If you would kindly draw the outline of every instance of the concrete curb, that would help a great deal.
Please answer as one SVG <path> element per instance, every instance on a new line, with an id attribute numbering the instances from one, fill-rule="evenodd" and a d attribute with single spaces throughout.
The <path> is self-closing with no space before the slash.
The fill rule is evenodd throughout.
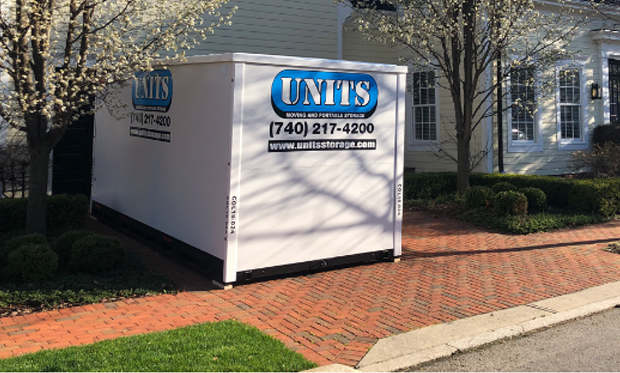
<path id="1" fill-rule="evenodd" d="M 385 338 L 378 341 L 356 367 L 358 371 L 367 372 L 393 371 L 419 365 L 501 340 L 514 337 L 609 309 L 620 304 L 620 281 L 558 297 L 552 298 L 513 308 L 432 326 Z"/>
<path id="2" fill-rule="evenodd" d="M 394 371 L 419 365 L 489 344 L 501 340 L 518 336 L 606 310 L 620 305 L 620 281 L 566 295 L 548 299 L 512 308 L 427 327 L 381 339 L 368 352 L 355 369 L 342 365 L 336 364 L 315 368 L 310 372 L 339 372 L 354 371 L 371 372 Z"/>

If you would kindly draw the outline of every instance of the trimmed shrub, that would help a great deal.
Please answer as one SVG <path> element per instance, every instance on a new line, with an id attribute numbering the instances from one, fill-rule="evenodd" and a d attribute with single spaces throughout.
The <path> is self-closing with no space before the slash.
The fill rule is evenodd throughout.
<path id="1" fill-rule="evenodd" d="M 21 229 L 25 228 L 26 224 L 27 200 L 23 198 L 18 199 L 0 199 L 0 233 Z"/>
<path id="2" fill-rule="evenodd" d="M 85 227 L 87 222 L 89 207 L 89 201 L 87 197 L 83 195 L 66 195 L 62 194 L 49 196 L 47 202 L 47 229 L 54 231 L 73 229 L 81 229 Z M 23 229 L 26 227 L 27 198 L 21 198 L 19 199 L 0 199 L 0 233 Z"/>
<path id="3" fill-rule="evenodd" d="M 404 175 L 404 200 L 423 199 L 435 199 L 441 195 L 456 192 L 456 185 L 457 181 L 455 172 L 429 172 L 427 173 L 409 173 Z"/>
<path id="4" fill-rule="evenodd" d="M 78 240 L 73 244 L 71 254 L 71 259 L 69 263 L 69 267 L 73 272 L 99 273 L 111 270 L 117 268 L 125 258 L 126 254 L 126 250 L 118 239 L 112 237 L 96 234 L 92 234 Z"/>
<path id="5" fill-rule="evenodd" d="M 528 209 L 533 212 L 537 212 L 542 211 L 547 207 L 547 198 L 545 193 L 541 189 L 537 188 L 529 187 L 519 189 L 519 192 L 523 193 L 526 197 L 528 202 Z"/>
<path id="6" fill-rule="evenodd" d="M 502 182 L 507 182 L 519 188 L 531 187 L 540 189 L 546 194 L 548 205 L 558 208 L 569 209 L 579 212 L 599 214 L 608 217 L 620 212 L 620 178 L 585 180 L 548 176 L 502 174 L 491 174 L 471 173 L 470 178 L 471 186 L 485 186 L 489 187 Z M 436 198 L 440 195 L 456 192 L 456 173 L 451 172 L 443 173 L 422 173 L 405 175 L 405 200 L 428 198 Z"/>
<path id="7" fill-rule="evenodd" d="M 62 234 L 54 244 L 52 248 L 57 254 L 59 258 L 59 265 L 61 268 L 67 266 L 71 258 L 72 248 L 74 243 L 79 240 L 87 236 L 94 234 L 94 232 L 85 230 L 73 230 Z"/>
<path id="8" fill-rule="evenodd" d="M 58 266 L 58 255 L 52 251 L 47 244 L 42 244 L 30 243 L 21 246 L 10 253 L 8 257 L 8 263 L 6 269 L 7 277 L 18 280 L 35 283 L 48 278 L 52 277 Z"/>
<path id="9" fill-rule="evenodd" d="M 495 215 L 500 217 L 518 215 L 523 215 L 527 214 L 528 201 L 525 195 L 516 191 L 501 191 L 495 197 L 493 203 L 493 208 Z"/>
<path id="10" fill-rule="evenodd" d="M 466 191 L 464 196 L 465 200 L 465 205 L 468 209 L 472 209 L 480 207 L 484 207 L 489 206 L 492 202 L 494 195 L 493 191 L 489 188 L 484 186 L 473 186 Z"/>
<path id="11" fill-rule="evenodd" d="M 472 173 L 470 177 L 471 185 L 481 185 L 491 187 L 497 183 L 502 182 L 508 182 L 519 188 L 530 187 L 534 187 L 543 190 L 547 196 L 547 200 L 549 205 L 561 208 L 570 207 L 574 201 L 571 198 L 571 192 L 573 183 L 578 180 L 549 176 L 526 175 L 506 174 L 490 174 Z"/>
<path id="12" fill-rule="evenodd" d="M 492 187 L 492 191 L 496 194 L 500 192 L 507 191 L 518 191 L 518 188 L 514 185 L 508 182 L 501 182 L 494 184 Z"/>
<path id="13" fill-rule="evenodd" d="M 605 216 L 611 216 L 620 212 L 620 179 L 614 179 L 575 180 L 573 186 L 569 195 L 573 203 L 570 206 L 579 211 L 598 214 Z"/>
<path id="14" fill-rule="evenodd" d="M 84 229 L 86 225 L 89 211 L 89 201 L 87 197 L 81 194 L 75 195 L 70 195 L 63 194 L 50 196 L 47 203 L 47 228 L 51 230 Z"/>
<path id="15" fill-rule="evenodd" d="M 28 234 L 24 235 L 18 236 L 7 241 L 4 246 L 0 247 L 0 269 L 8 264 L 8 258 L 10 253 L 23 246 L 32 244 L 39 245 L 48 245 L 47 239 L 44 235 L 38 234 Z"/>
<path id="16" fill-rule="evenodd" d="M 601 146 L 608 142 L 620 145 L 620 124 L 615 123 L 613 124 L 600 125 L 594 128 L 593 133 L 593 144 Z"/>

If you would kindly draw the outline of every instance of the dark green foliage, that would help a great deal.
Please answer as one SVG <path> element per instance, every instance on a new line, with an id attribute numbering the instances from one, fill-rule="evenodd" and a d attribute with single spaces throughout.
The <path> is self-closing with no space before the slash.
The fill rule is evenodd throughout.
<path id="1" fill-rule="evenodd" d="M 570 195 L 573 184 L 576 180 L 559 177 L 530 175 L 502 174 L 488 174 L 476 173 L 470 175 L 470 179 L 471 185 L 481 185 L 491 187 L 500 182 L 507 182 L 519 188 L 532 187 L 543 190 L 547 196 L 547 200 L 549 205 L 561 208 L 569 207 L 571 202 Z"/>
<path id="2" fill-rule="evenodd" d="M 409 173 L 404 175 L 404 200 L 423 199 L 434 199 L 444 194 L 449 194 L 456 191 L 456 185 L 457 181 L 456 177 L 456 173 L 450 172 L 431 172 L 427 173 Z"/>
<path id="3" fill-rule="evenodd" d="M 69 269 L 75 272 L 92 273 L 99 273 L 111 270 L 117 268 L 126 256 L 126 250 L 118 239 L 112 237 L 96 234 L 92 234 L 78 240 L 73 244 L 71 254 L 71 259 L 69 263 Z"/>
<path id="4" fill-rule="evenodd" d="M 613 179 L 603 179 L 581 180 L 574 180 L 573 187 L 569 195 L 573 203 L 571 207 L 579 211 L 599 214 L 605 216 L 611 216 L 620 212 L 620 179 L 617 178 Z"/>
<path id="5" fill-rule="evenodd" d="M 522 193 L 515 191 L 501 191 L 495 197 L 493 203 L 493 208 L 495 215 L 500 217 L 516 215 L 523 215 L 527 214 L 528 200 Z"/>
<path id="6" fill-rule="evenodd" d="M 25 228 L 26 222 L 27 200 L 22 198 L 18 199 L 0 199 L 0 232 L 8 232 Z"/>
<path id="7" fill-rule="evenodd" d="M 168 279 L 152 273 L 139 261 L 129 254 L 117 270 L 98 274 L 74 274 L 59 272 L 52 278 L 35 285 L 16 282 L 4 282 L 0 288 L 0 308 L 19 309 L 35 304 L 44 310 L 64 305 L 80 305 L 100 302 L 105 299 L 110 301 L 119 298 L 144 296 L 174 291 L 174 286 Z"/>
<path id="8" fill-rule="evenodd" d="M 49 230 L 55 231 L 59 230 L 80 229 L 85 228 L 89 210 L 89 201 L 87 197 L 83 195 L 53 195 L 48 198 L 47 209 L 47 226 Z"/>
<path id="9" fill-rule="evenodd" d="M 608 142 L 620 145 L 620 124 L 615 123 L 613 124 L 600 125 L 594 128 L 593 135 L 593 144 L 601 146 Z"/>
<path id="10" fill-rule="evenodd" d="M 594 215 L 576 214 L 573 212 L 540 213 L 536 214 L 515 216 L 497 217 L 486 209 L 479 208 L 474 210 L 467 211 L 460 215 L 461 219 L 469 222 L 479 227 L 494 229 L 504 233 L 517 234 L 527 234 L 555 230 L 569 227 L 587 225 L 601 223 L 607 219 L 599 215 Z"/>
<path id="11" fill-rule="evenodd" d="M 71 229 L 81 229 L 85 227 L 88 215 L 89 205 L 88 197 L 81 195 L 53 195 L 48 197 L 47 206 L 47 228 L 52 231 L 66 230 Z M 15 230 L 24 229 L 26 224 L 27 199 L 24 198 L 20 199 L 0 199 L 0 233 Z"/>
<path id="12" fill-rule="evenodd" d="M 47 244 L 40 244 L 31 243 L 20 246 L 8 254 L 8 263 L 5 270 L 7 277 L 13 279 L 24 282 L 33 283 L 37 283 L 42 280 L 52 277 L 58 266 L 58 256 L 51 250 Z"/>
<path id="13" fill-rule="evenodd" d="M 27 234 L 15 237 L 7 241 L 4 245 L 0 246 L 0 269 L 8 264 L 8 258 L 10 253 L 23 246 L 31 244 L 42 245 L 48 245 L 47 239 L 44 235 L 38 234 Z"/>
<path id="14" fill-rule="evenodd" d="M 500 192 L 507 191 L 518 191 L 518 188 L 514 185 L 508 182 L 499 182 L 492 186 L 492 191 L 496 194 Z"/>
<path id="15" fill-rule="evenodd" d="M 547 206 L 547 198 L 545 193 L 541 189 L 537 188 L 529 187 L 519 189 L 519 192 L 523 193 L 526 197 L 528 202 L 528 208 L 530 212 L 539 212 L 544 210 Z"/>
<path id="16" fill-rule="evenodd" d="M 474 186 L 469 188 L 466 192 L 464 196 L 465 200 L 465 204 L 468 209 L 472 209 L 480 207 L 485 207 L 490 205 L 493 199 L 494 195 L 493 191 L 489 188 L 484 186 Z"/>
<path id="17" fill-rule="evenodd" d="M 71 258 L 72 247 L 75 242 L 84 237 L 94 234 L 94 232 L 85 230 L 73 230 L 62 234 L 54 244 L 51 248 L 58 254 L 59 260 L 59 266 L 62 267 L 67 266 Z"/>

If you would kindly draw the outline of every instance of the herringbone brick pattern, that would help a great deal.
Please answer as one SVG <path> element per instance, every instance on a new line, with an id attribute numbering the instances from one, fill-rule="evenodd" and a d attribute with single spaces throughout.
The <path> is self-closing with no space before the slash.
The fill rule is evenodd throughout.
<path id="1" fill-rule="evenodd" d="M 406 215 L 403 231 L 404 254 L 401 263 L 379 263 L 241 286 L 229 291 L 222 290 L 189 292 L 86 306 L 30 315 L 0 319 L 0 358 L 43 349 L 83 344 L 116 337 L 170 329 L 196 323 L 233 318 L 253 325 L 283 341 L 286 345 L 319 364 L 338 363 L 355 365 L 378 339 L 413 329 L 528 303 L 620 280 L 620 256 L 599 250 L 608 243 L 620 240 L 620 220 L 592 227 L 523 236 L 515 236 L 483 232 L 467 224 L 445 219 L 434 219 L 422 212 L 413 212 Z"/>

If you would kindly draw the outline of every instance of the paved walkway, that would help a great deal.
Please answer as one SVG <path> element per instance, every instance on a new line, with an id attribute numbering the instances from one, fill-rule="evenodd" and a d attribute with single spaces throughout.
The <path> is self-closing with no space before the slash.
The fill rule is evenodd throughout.
<path id="1" fill-rule="evenodd" d="M 378 339 L 413 329 L 516 306 L 620 280 L 620 256 L 599 250 L 609 243 L 620 240 L 620 221 L 613 221 L 602 225 L 552 233 L 543 233 L 526 236 L 514 236 L 482 232 L 468 224 L 442 218 L 434 219 L 424 213 L 414 212 L 406 214 L 403 232 L 403 260 L 399 263 L 380 263 L 241 286 L 228 290 L 188 292 L 72 308 L 30 315 L 0 319 L 0 358 L 43 349 L 83 344 L 126 335 L 165 330 L 195 323 L 233 318 L 255 326 L 281 340 L 289 347 L 321 365 L 333 363 L 355 366 Z"/>

